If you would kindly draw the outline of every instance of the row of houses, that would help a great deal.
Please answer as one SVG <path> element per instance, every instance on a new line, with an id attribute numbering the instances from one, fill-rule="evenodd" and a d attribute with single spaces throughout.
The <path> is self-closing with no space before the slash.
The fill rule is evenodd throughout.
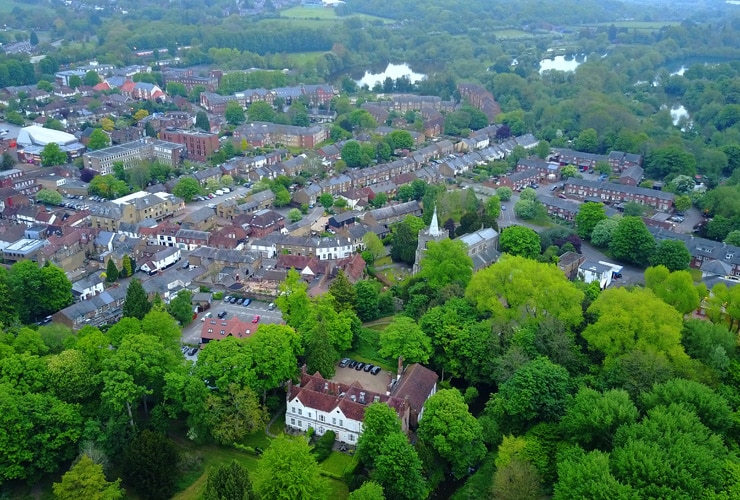
<path id="1" fill-rule="evenodd" d="M 598 162 L 607 162 L 614 173 L 621 173 L 633 167 L 640 167 L 642 163 L 642 159 L 641 155 L 617 151 L 613 151 L 606 155 L 602 155 L 577 151 L 569 149 L 555 149 L 550 157 L 554 161 L 558 162 L 561 166 L 570 165 L 577 166 L 579 170 L 584 171 L 595 168 Z"/>
<path id="2" fill-rule="evenodd" d="M 563 190 L 567 195 L 582 200 L 599 201 L 609 205 L 632 202 L 651 207 L 662 212 L 668 212 L 672 210 L 674 197 L 673 193 L 665 192 L 647 188 L 642 188 L 627 184 L 619 184 L 606 181 L 593 181 L 575 178 L 570 178 L 564 182 Z"/>
<path id="3" fill-rule="evenodd" d="M 309 102 L 310 107 L 327 104 L 336 95 L 333 86 L 326 84 L 319 85 L 304 85 L 271 89 L 258 88 L 254 89 L 246 89 L 226 96 L 209 92 L 202 92 L 200 98 L 200 105 L 206 110 L 215 114 L 223 114 L 226 106 L 229 102 L 235 102 L 245 109 L 254 102 L 265 102 L 273 106 L 276 99 L 281 98 L 287 106 L 294 100 L 304 98 Z"/>

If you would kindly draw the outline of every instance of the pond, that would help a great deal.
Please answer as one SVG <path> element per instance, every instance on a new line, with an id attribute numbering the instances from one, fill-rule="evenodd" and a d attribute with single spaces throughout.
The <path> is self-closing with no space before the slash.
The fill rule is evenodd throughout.
<path id="1" fill-rule="evenodd" d="M 388 76 L 394 80 L 405 76 L 408 77 L 411 83 L 416 83 L 426 77 L 426 74 L 414 72 L 407 63 L 403 63 L 399 64 L 387 64 L 386 67 L 375 73 L 373 69 L 365 70 L 364 75 L 358 80 L 355 82 L 360 86 L 367 85 L 371 88 L 378 82 L 382 83 Z"/>
<path id="2" fill-rule="evenodd" d="M 579 58 L 571 56 L 558 55 L 554 57 L 541 60 L 539 64 L 540 65 L 539 74 L 543 73 L 544 71 L 553 70 L 568 72 L 574 71 L 581 64 L 586 61 L 586 56 Z"/>

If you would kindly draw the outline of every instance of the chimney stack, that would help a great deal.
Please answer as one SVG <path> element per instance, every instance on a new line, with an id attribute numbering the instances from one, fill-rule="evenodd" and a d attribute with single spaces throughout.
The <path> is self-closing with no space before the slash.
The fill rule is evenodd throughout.
<path id="1" fill-rule="evenodd" d="M 401 356 L 398 357 L 397 376 L 397 380 L 400 380 L 401 376 L 403 372 L 403 357 Z"/>

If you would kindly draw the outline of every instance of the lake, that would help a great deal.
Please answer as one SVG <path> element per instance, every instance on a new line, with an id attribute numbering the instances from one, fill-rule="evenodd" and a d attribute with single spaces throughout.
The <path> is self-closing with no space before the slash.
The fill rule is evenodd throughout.
<path id="1" fill-rule="evenodd" d="M 585 56 L 581 59 L 571 56 L 558 55 L 554 57 L 541 60 L 539 64 L 540 65 L 539 74 L 543 73 L 544 71 L 553 70 L 568 72 L 574 71 L 581 64 L 587 60 Z"/>
<path id="2" fill-rule="evenodd" d="M 373 72 L 373 70 L 366 70 L 363 76 L 355 82 L 360 86 L 367 85 L 371 88 L 378 82 L 382 83 L 388 76 L 394 80 L 405 76 L 409 78 L 411 83 L 415 83 L 425 78 L 427 76 L 422 73 L 416 73 L 405 63 L 399 64 L 387 64 L 385 68 L 379 72 Z"/>

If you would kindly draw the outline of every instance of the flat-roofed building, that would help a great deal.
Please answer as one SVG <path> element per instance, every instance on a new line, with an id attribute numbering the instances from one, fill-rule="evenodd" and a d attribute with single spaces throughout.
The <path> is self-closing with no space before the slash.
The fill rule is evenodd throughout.
<path id="1" fill-rule="evenodd" d="M 86 168 L 97 171 L 103 175 L 110 174 L 113 170 L 113 164 L 117 162 L 123 163 L 125 169 L 130 168 L 145 160 L 155 160 L 167 165 L 175 167 L 181 162 L 185 148 L 184 144 L 152 139 L 132 142 L 88 152 L 83 155 L 83 163 Z"/>

